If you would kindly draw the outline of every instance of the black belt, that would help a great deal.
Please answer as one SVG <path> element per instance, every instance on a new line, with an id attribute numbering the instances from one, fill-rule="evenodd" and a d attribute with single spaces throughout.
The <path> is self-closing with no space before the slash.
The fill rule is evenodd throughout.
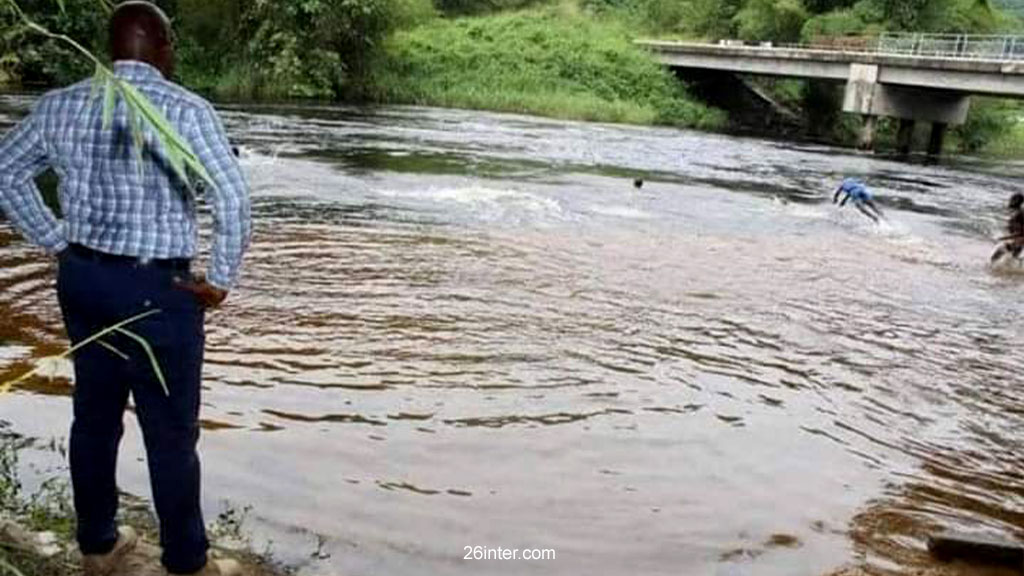
<path id="1" fill-rule="evenodd" d="M 85 246 L 78 244 L 69 244 L 68 250 L 77 257 L 97 262 L 138 265 L 145 265 L 163 269 L 183 271 L 188 271 L 190 268 L 190 259 L 181 258 L 163 259 L 152 259 L 146 260 L 136 257 L 110 254 L 94 250 Z"/>

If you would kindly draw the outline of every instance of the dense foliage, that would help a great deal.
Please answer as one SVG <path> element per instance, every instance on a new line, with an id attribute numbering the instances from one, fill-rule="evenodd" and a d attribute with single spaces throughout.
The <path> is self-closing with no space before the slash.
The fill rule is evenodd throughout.
<path id="1" fill-rule="evenodd" d="M 156 0 L 174 20 L 179 37 L 179 75 L 186 84 L 202 89 L 219 89 L 279 97 L 328 97 L 339 95 L 365 75 L 367 64 L 391 30 L 435 16 L 430 0 Z M 0 80 L 63 85 L 87 75 L 90 71 L 62 45 L 25 32 L 10 10 L 1 10 L 0 21 Z M 54 0 L 22 0 L 18 2 L 29 16 L 51 29 L 83 41 L 98 53 L 104 53 L 106 13 L 98 0 L 67 0 L 64 13 L 57 9 Z"/>
<path id="2" fill-rule="evenodd" d="M 92 72 L 90 65 L 79 57 L 70 47 L 55 40 L 40 37 L 24 28 L 7 5 L 0 2 L 0 84 L 17 81 L 45 84 L 80 78 Z M 39 23 L 51 30 L 59 31 L 80 40 L 88 47 L 102 49 L 106 33 L 106 17 L 100 4 L 95 0 L 67 0 L 65 12 L 56 9 L 53 0 L 20 0 L 19 5 Z"/>
<path id="3" fill-rule="evenodd" d="M 596 12 L 627 20 L 651 33 L 712 40 L 723 38 L 738 38 L 754 41 L 790 42 L 801 39 L 805 41 L 818 37 L 869 35 L 885 30 L 904 31 L 985 33 L 1019 30 L 1019 21 L 1008 12 L 1003 12 L 986 0 L 582 0 L 584 5 Z M 1024 0 L 1001 0 L 1005 2 L 1019 2 L 1024 6 Z"/>
<path id="4" fill-rule="evenodd" d="M 631 45 L 631 37 L 658 36 L 712 40 L 735 38 L 756 42 L 856 45 L 883 31 L 921 31 L 955 33 L 998 33 L 1022 31 L 1017 14 L 1024 14 L 1024 0 L 156 0 L 173 18 L 179 37 L 179 79 L 190 87 L 222 95 L 269 98 L 354 98 L 523 111 L 565 117 L 711 127 L 723 124 L 723 116 L 691 98 L 683 86 Z M 6 9 L 0 7 L 0 83 L 64 84 L 88 75 L 88 67 L 60 44 L 25 32 Z M 786 89 L 775 96 L 804 113 L 807 126 L 820 136 L 841 139 L 852 134 L 856 120 L 838 112 L 839 94 L 834 85 L 805 82 L 775 82 Z M 49 28 L 72 36 L 102 54 L 106 16 L 99 0 L 65 0 L 65 11 L 56 10 L 54 0 L 18 0 L 27 13 Z M 978 149 L 1018 124 L 1019 107 L 1015 104 L 985 102 L 975 106 L 968 124 L 955 130 L 956 140 L 965 149 Z"/>
<path id="5" fill-rule="evenodd" d="M 529 112 L 584 119 L 710 127 L 721 125 L 723 115 L 691 100 L 675 78 L 632 44 L 630 32 L 621 25 L 598 21 L 564 9 L 553 8 L 469 19 L 441 20 L 396 35 L 388 44 L 387 56 L 373 78 L 382 100 Z"/>

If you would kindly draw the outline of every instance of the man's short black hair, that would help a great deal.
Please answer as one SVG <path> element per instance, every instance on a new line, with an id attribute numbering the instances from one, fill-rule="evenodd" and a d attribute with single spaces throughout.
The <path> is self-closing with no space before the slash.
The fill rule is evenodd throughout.
<path id="1" fill-rule="evenodd" d="M 126 53 L 138 52 L 142 44 L 158 49 L 171 43 L 173 39 L 171 21 L 163 10 L 153 3 L 143 0 L 131 0 L 117 4 L 111 16 L 109 26 L 109 37 L 111 52 L 115 58 Z"/>
<path id="2" fill-rule="evenodd" d="M 1021 208 L 1024 203 L 1024 194 L 1018 192 L 1012 195 L 1009 201 L 1009 208 L 1015 210 Z"/>

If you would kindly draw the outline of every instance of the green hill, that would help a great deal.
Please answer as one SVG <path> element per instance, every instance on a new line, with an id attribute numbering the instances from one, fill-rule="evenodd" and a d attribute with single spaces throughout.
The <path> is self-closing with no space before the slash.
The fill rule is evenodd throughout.
<path id="1" fill-rule="evenodd" d="M 1024 0 L 994 0 L 994 4 L 1003 10 L 1020 18 L 1024 18 Z"/>

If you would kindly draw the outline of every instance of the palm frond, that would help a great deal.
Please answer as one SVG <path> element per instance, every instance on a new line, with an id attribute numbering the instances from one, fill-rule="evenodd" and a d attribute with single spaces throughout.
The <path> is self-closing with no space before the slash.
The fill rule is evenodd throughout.
<path id="1" fill-rule="evenodd" d="M 150 345 L 144 338 L 135 333 L 123 328 L 118 328 L 117 331 L 134 340 L 143 348 L 147 355 L 151 364 L 153 370 L 166 396 L 171 396 L 165 379 L 163 373 Z"/>

